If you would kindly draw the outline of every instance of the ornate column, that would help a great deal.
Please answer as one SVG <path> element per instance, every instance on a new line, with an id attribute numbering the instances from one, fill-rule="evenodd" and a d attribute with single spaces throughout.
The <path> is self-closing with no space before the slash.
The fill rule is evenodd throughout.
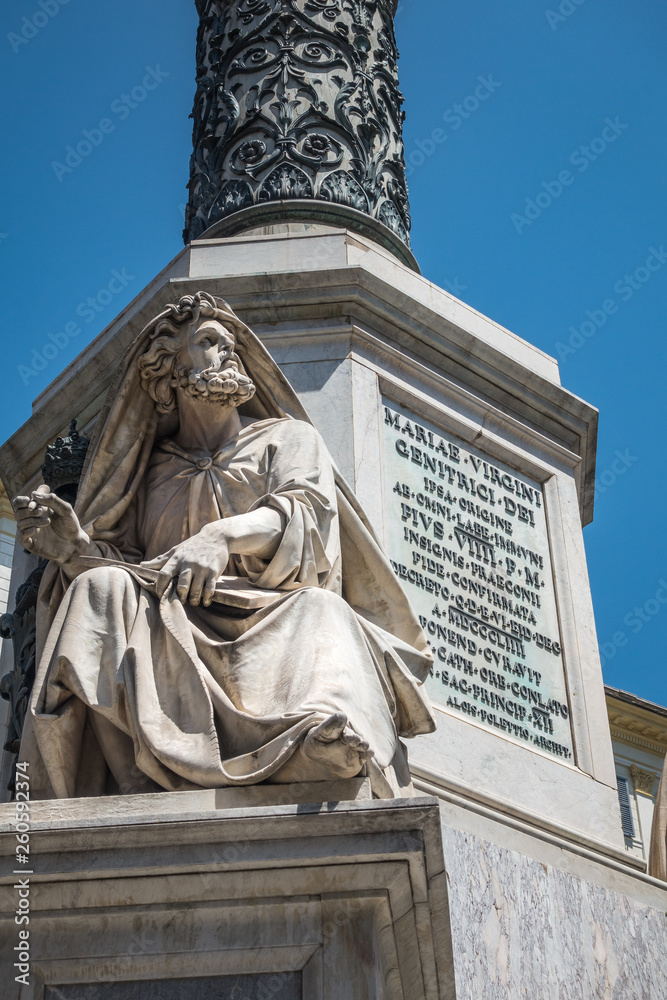
<path id="1" fill-rule="evenodd" d="M 196 0 L 200 21 L 197 48 L 197 88 L 194 106 L 194 135 L 184 239 L 186 243 L 204 234 L 222 236 L 281 221 L 321 221 L 357 230 L 377 241 L 415 268 L 409 245 L 410 220 L 403 154 L 401 96 L 398 89 L 397 58 L 393 21 L 396 0 Z"/>

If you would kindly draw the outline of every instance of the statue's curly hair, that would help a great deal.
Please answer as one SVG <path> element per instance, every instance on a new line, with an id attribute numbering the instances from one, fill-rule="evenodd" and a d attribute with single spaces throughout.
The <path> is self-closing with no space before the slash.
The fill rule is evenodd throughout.
<path id="1" fill-rule="evenodd" d="M 166 414 L 176 409 L 176 397 L 175 388 L 180 384 L 181 376 L 187 372 L 187 366 L 176 362 L 183 345 L 181 335 L 182 328 L 203 318 L 213 318 L 223 325 L 236 337 L 244 327 L 229 307 L 206 292 L 182 296 L 177 304 L 170 304 L 160 316 L 150 334 L 151 345 L 138 361 L 142 387 L 146 390 L 157 405 L 158 412 Z"/>

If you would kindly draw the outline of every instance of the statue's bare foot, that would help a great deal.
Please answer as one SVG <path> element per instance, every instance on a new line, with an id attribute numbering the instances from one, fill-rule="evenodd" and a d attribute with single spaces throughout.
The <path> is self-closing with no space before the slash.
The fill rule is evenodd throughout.
<path id="1" fill-rule="evenodd" d="M 353 778 L 359 774 L 365 761 L 374 755 L 367 742 L 360 737 L 349 727 L 346 715 L 336 713 L 319 725 L 311 729 L 290 759 L 269 780 L 273 783 L 285 784 Z"/>
<path id="2" fill-rule="evenodd" d="M 305 756 L 316 764 L 324 767 L 332 778 L 350 778 L 358 775 L 365 761 L 374 755 L 368 743 L 348 727 L 348 721 L 345 715 L 337 713 L 310 731 L 304 740 L 303 751 Z"/>

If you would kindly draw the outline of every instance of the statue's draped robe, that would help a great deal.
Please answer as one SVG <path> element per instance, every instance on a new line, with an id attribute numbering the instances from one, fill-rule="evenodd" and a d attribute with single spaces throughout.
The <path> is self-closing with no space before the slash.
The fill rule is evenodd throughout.
<path id="1" fill-rule="evenodd" d="M 208 608 L 183 606 L 172 588 L 162 601 L 123 569 L 102 566 L 83 573 L 67 590 L 44 652 L 50 663 L 35 721 L 43 757 L 54 774 L 68 776 L 60 788 L 57 777 L 53 789 L 61 796 L 102 793 L 109 788 L 105 760 L 121 791 L 215 787 L 269 780 L 287 762 L 308 730 L 338 711 L 347 715 L 351 728 L 371 744 L 379 768 L 388 768 L 397 752 L 397 734 L 408 736 L 432 727 L 415 679 L 403 663 L 410 650 L 385 631 L 357 615 L 341 596 L 341 560 L 335 479 L 326 448 L 312 425 L 284 417 L 250 423 L 211 460 L 192 458 L 169 440 L 155 447 L 137 497 L 123 518 L 118 545 L 98 542 L 107 557 L 135 561 L 156 557 L 211 522 L 265 505 L 281 513 L 283 534 L 273 558 L 232 557 L 226 571 L 276 592 L 275 602 L 260 611 L 238 613 L 216 603 Z"/>
<path id="2" fill-rule="evenodd" d="M 209 608 L 182 605 L 171 586 L 161 601 L 126 569 L 98 566 L 69 582 L 54 563 L 46 568 L 38 604 L 38 669 L 21 748 L 21 758 L 30 762 L 32 796 L 40 798 L 246 784 L 272 780 L 300 746 L 308 731 L 334 713 L 345 713 L 355 731 L 368 741 L 375 755 L 369 766 L 379 787 L 399 789 L 410 784 L 398 738 L 434 731 L 434 721 L 421 685 L 433 663 L 424 634 L 364 516 L 287 381 L 259 341 L 219 299 L 236 337 L 237 352 L 257 388 L 256 397 L 240 409 L 243 431 L 210 459 L 190 457 L 171 442 L 178 420 L 159 418 L 152 400 L 141 387 L 137 362 L 148 346 L 154 319 L 126 352 L 97 423 L 75 508 L 80 520 L 105 557 L 137 563 L 161 554 L 214 520 L 266 504 L 280 513 L 284 532 L 273 558 L 232 557 L 226 571 L 276 593 L 274 602 L 261 610 L 243 613 L 215 603 Z"/>

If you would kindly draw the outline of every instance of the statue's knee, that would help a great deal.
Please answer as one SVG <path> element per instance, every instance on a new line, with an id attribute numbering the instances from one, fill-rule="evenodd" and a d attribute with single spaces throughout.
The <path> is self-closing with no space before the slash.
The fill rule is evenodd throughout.
<path id="1" fill-rule="evenodd" d="M 307 605 L 310 610 L 323 613 L 334 606 L 343 603 L 342 598 L 330 591 L 314 587 L 307 587 L 298 592 L 299 596 L 301 602 Z"/>
<path id="2" fill-rule="evenodd" d="M 77 589 L 94 590 L 98 592 L 125 587 L 131 582 L 130 575 L 121 568 L 101 566 L 92 568 L 83 572 L 72 582 L 71 587 Z"/>

